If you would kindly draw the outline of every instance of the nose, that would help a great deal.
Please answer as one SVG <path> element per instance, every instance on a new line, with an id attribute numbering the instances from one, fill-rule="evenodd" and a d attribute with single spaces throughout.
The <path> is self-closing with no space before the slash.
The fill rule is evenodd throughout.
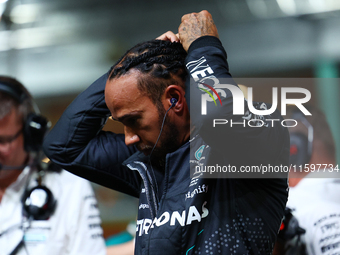
<path id="1" fill-rule="evenodd" d="M 137 134 L 136 134 L 130 129 L 126 127 L 124 127 L 125 141 L 125 143 L 127 146 L 132 145 L 140 141 L 140 139 Z"/>

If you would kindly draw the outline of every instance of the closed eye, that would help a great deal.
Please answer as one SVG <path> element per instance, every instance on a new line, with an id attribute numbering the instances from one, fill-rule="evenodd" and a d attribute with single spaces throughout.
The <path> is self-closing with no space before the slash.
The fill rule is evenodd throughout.
<path id="1" fill-rule="evenodd" d="M 124 119 L 123 124 L 129 127 L 133 127 L 137 126 L 140 118 L 138 117 L 131 117 Z"/>
<path id="2" fill-rule="evenodd" d="M 138 125 L 138 123 L 141 118 L 141 113 L 138 111 L 130 113 L 117 118 L 117 120 L 121 122 L 122 124 L 126 126 L 131 127 Z"/>

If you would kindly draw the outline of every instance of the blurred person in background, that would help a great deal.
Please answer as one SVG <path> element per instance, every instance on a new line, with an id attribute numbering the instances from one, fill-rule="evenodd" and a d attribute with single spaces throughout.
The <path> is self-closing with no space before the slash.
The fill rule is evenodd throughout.
<path id="1" fill-rule="evenodd" d="M 39 112 L 31 96 L 27 90 L 20 82 L 13 78 L 5 76 L 0 76 L 0 255 L 12 255 L 16 254 L 25 255 L 61 255 L 65 254 L 84 255 L 106 255 L 105 245 L 102 235 L 101 222 L 96 200 L 89 182 L 65 171 L 57 168 L 51 164 L 45 164 L 40 161 L 44 157 L 41 150 L 42 141 L 49 126 L 48 122 Z"/>
<path id="2" fill-rule="evenodd" d="M 297 219 L 300 225 L 306 232 L 301 239 L 306 247 L 307 254 L 313 255 L 318 254 L 340 254 L 340 176 L 339 167 L 336 163 L 335 150 L 335 145 L 332 134 L 325 116 L 320 110 L 315 107 L 306 108 L 311 112 L 312 116 L 306 116 L 299 111 L 296 107 L 290 107 L 286 119 L 295 119 L 298 123 L 298 126 L 289 128 L 290 136 L 290 162 L 292 165 L 289 176 L 289 184 L 290 188 L 287 206 L 292 209 L 292 212 Z"/>

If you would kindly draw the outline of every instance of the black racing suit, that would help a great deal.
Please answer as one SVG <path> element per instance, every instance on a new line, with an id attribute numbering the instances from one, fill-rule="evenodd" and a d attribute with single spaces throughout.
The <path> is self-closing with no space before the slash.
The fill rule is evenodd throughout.
<path id="1" fill-rule="evenodd" d="M 197 83 L 190 83 L 189 76 L 186 85 L 186 98 L 189 103 L 192 124 L 195 128 L 190 140 L 172 153 L 167 154 L 166 159 L 165 172 L 155 170 L 155 175 L 150 173 L 149 160 L 133 146 L 127 147 L 124 142 L 124 135 L 101 131 L 110 112 L 106 106 L 104 98 L 105 84 L 109 74 L 105 74 L 77 97 L 64 113 L 54 128 L 45 139 L 44 148 L 46 155 L 53 161 L 72 173 L 97 183 L 139 198 L 140 202 L 137 221 L 135 254 L 271 254 L 283 215 L 288 193 L 287 179 L 283 178 L 268 179 L 234 178 L 197 178 L 189 173 L 198 165 L 203 166 L 216 163 L 236 166 L 258 164 L 288 165 L 289 151 L 289 136 L 287 130 L 280 125 L 251 128 L 240 125 L 230 128 L 220 124 L 210 133 L 212 118 L 237 119 L 243 116 L 233 116 L 233 98 L 227 93 L 221 100 L 221 106 L 217 107 L 213 102 L 207 102 L 207 115 L 202 115 L 200 103 L 203 90 L 197 89 Z M 226 78 L 233 82 L 229 73 L 225 52 L 219 40 L 214 37 L 202 37 L 192 43 L 188 51 L 187 64 L 188 72 L 198 80 L 209 75 L 220 78 Z M 273 119 L 282 119 L 279 113 L 275 112 L 269 116 Z"/>

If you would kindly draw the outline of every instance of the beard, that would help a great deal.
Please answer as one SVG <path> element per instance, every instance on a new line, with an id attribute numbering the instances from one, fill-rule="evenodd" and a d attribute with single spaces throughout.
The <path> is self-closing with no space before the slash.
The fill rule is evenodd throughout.
<path id="1" fill-rule="evenodd" d="M 151 164 L 155 167 L 161 170 L 165 170 L 166 154 L 173 152 L 178 149 L 180 145 L 178 140 L 179 136 L 179 131 L 174 123 L 170 122 L 170 121 L 167 115 L 164 121 L 164 125 L 162 130 L 160 131 L 161 133 L 159 140 L 154 149 L 150 157 Z M 159 126 L 161 130 L 161 128 L 164 117 L 166 113 L 164 109 L 158 110 L 159 116 Z"/>

